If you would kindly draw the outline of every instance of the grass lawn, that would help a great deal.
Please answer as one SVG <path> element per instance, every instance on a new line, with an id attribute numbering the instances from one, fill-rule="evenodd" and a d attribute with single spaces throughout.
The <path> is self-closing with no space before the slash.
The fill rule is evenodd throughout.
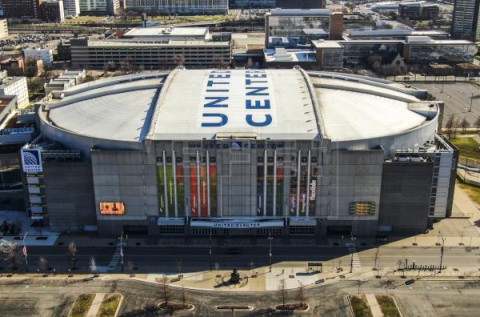
<path id="1" fill-rule="evenodd" d="M 471 158 L 475 159 L 480 160 L 480 152 L 479 147 L 480 145 L 472 138 L 467 137 L 465 138 L 459 138 L 451 139 L 451 142 L 455 144 L 459 149 L 460 153 L 460 156 L 465 157 Z"/>
<path id="2" fill-rule="evenodd" d="M 369 307 L 363 297 L 359 296 L 355 296 L 354 295 L 350 296 L 350 301 L 355 317 L 373 317 L 373 316 Z"/>
<path id="3" fill-rule="evenodd" d="M 466 192 L 469 197 L 476 203 L 480 205 L 480 187 L 477 187 L 469 184 L 463 183 L 458 177 L 456 182 L 459 187 Z"/>
<path id="4" fill-rule="evenodd" d="M 114 317 L 121 300 L 121 295 L 119 294 L 106 294 L 103 300 L 99 310 L 97 314 L 97 317 Z"/>
<path id="5" fill-rule="evenodd" d="M 395 303 L 392 297 L 391 296 L 377 295 L 376 294 L 376 298 L 384 317 L 401 317 L 401 316 Z"/>
<path id="6" fill-rule="evenodd" d="M 77 297 L 69 317 L 85 317 L 95 297 L 95 294 L 82 294 Z"/>

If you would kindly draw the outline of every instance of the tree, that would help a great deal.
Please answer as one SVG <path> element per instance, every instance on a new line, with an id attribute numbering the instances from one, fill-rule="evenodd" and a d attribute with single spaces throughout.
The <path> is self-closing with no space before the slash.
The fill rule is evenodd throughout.
<path id="1" fill-rule="evenodd" d="M 130 276 L 134 276 L 133 272 L 134 268 L 134 263 L 132 261 L 128 261 L 127 264 L 128 270 L 130 274 Z"/>
<path id="2" fill-rule="evenodd" d="M 474 123 L 475 127 L 477 131 L 477 133 L 480 129 L 480 116 L 479 116 Z"/>
<path id="3" fill-rule="evenodd" d="M 457 124 L 457 120 L 454 114 L 451 114 L 447 120 L 446 124 L 445 122 L 445 127 L 447 131 L 447 135 L 448 139 L 451 139 L 455 134 L 455 127 Z"/>
<path id="4" fill-rule="evenodd" d="M 38 263 L 40 272 L 44 274 L 47 270 L 48 266 L 48 262 L 46 258 L 42 256 L 42 257 L 39 258 Z"/>
<path id="5" fill-rule="evenodd" d="M 163 275 L 162 280 L 162 294 L 164 302 L 164 304 L 167 309 L 169 305 L 168 304 L 170 297 L 170 290 L 168 284 L 168 277 L 165 275 Z"/>
<path id="6" fill-rule="evenodd" d="M 285 307 L 286 297 L 287 299 L 287 294 L 286 283 L 284 279 L 281 279 L 278 286 L 278 297 L 281 299 L 282 303 L 282 308 Z"/>
<path id="7" fill-rule="evenodd" d="M 301 305 L 303 306 L 305 303 L 305 291 L 303 283 L 299 282 L 300 285 L 298 289 L 298 300 L 299 300 Z"/>
<path id="8" fill-rule="evenodd" d="M 3 248 L 4 261 L 8 263 L 14 271 L 18 268 L 17 266 L 20 261 L 20 253 L 19 249 L 15 243 L 10 243 L 12 244 L 5 244 Z"/>
<path id="9" fill-rule="evenodd" d="M 463 132 L 467 131 L 465 130 L 470 127 L 470 123 L 465 119 L 465 116 L 461 122 L 460 122 L 459 126 L 462 130 Z"/>
<path id="10" fill-rule="evenodd" d="M 67 248 L 67 256 L 70 262 L 71 266 L 71 270 L 75 270 L 76 269 L 76 265 L 77 257 L 76 258 L 77 252 L 77 248 L 75 242 L 71 241 L 73 242 L 70 242 Z"/>
<path id="11" fill-rule="evenodd" d="M 94 257 L 91 257 L 90 261 L 89 268 L 92 274 L 95 274 L 96 273 L 98 268 L 96 262 L 96 261 Z"/>
<path id="12" fill-rule="evenodd" d="M 181 287 L 181 295 L 182 305 L 184 309 L 186 306 L 186 296 L 184 287 Z"/>

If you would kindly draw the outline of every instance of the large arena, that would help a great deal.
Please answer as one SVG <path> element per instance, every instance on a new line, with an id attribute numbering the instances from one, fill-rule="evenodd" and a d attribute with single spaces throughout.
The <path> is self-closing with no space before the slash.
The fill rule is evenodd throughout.
<path id="1" fill-rule="evenodd" d="M 29 191 L 29 203 L 32 219 L 42 220 L 54 231 L 97 231 L 104 235 L 134 232 L 156 235 L 340 235 L 381 236 L 425 231 L 435 220 L 450 216 L 457 152 L 447 140 L 436 134 L 443 106 L 440 101 L 427 101 L 428 92 L 379 79 L 340 73 L 308 72 L 298 68 L 282 70 L 191 70 L 179 68 L 169 73 L 146 73 L 110 78 L 82 84 L 64 91 L 54 92 L 50 101 L 38 107 L 41 135 L 22 149 L 23 166 Z"/>

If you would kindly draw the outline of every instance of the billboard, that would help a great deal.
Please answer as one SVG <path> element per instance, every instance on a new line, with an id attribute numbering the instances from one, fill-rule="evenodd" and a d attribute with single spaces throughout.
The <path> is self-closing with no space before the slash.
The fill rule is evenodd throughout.
<path id="1" fill-rule="evenodd" d="M 43 171 L 41 155 L 41 150 L 39 149 L 30 149 L 22 148 L 21 154 L 23 171 L 26 173 L 42 173 Z"/>
<path id="2" fill-rule="evenodd" d="M 355 202 L 350 202 L 349 207 L 349 211 L 350 215 L 359 216 L 371 216 L 375 215 L 376 203 L 373 201 L 359 201 Z"/>
<path id="3" fill-rule="evenodd" d="M 125 206 L 123 202 L 100 202 L 100 214 L 103 215 L 125 215 Z"/>
<path id="4" fill-rule="evenodd" d="M 215 165 L 211 165 L 210 168 L 210 208 L 211 216 L 216 216 L 217 214 L 217 169 Z"/>

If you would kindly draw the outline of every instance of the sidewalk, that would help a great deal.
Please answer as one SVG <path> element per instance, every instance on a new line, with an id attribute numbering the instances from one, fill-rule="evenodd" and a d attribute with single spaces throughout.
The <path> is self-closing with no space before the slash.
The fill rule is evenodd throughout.
<path id="1" fill-rule="evenodd" d="M 87 314 L 87 317 L 96 317 L 101 305 L 103 300 L 105 296 L 105 293 L 96 293 L 95 297 L 91 305 Z"/>
<path id="2" fill-rule="evenodd" d="M 373 317 L 382 317 L 384 316 L 381 310 L 376 298 L 374 294 L 366 294 L 365 296 L 368 304 L 372 313 Z"/>

